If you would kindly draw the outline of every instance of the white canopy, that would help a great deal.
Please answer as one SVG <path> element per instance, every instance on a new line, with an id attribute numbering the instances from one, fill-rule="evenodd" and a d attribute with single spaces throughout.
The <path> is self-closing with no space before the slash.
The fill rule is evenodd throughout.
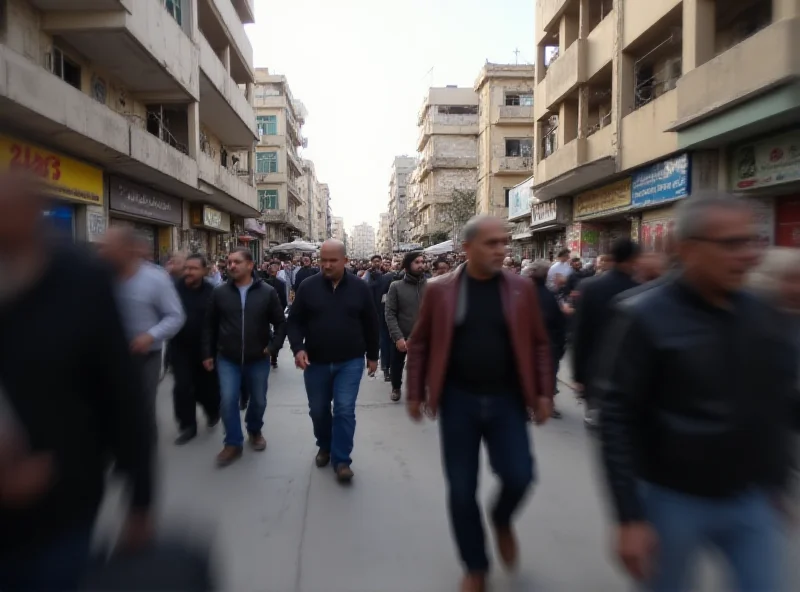
<path id="1" fill-rule="evenodd" d="M 314 252 L 319 248 L 313 243 L 297 239 L 291 242 L 278 245 L 270 248 L 270 252 Z"/>
<path id="2" fill-rule="evenodd" d="M 441 243 L 428 247 L 423 250 L 424 253 L 434 255 L 438 255 L 448 253 L 453 251 L 453 240 L 448 240 Z"/>

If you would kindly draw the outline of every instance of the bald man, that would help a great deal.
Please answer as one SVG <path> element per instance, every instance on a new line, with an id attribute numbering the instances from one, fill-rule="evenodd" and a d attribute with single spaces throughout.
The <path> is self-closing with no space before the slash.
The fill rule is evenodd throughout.
<path id="1" fill-rule="evenodd" d="M 324 242 L 320 251 L 321 273 L 306 278 L 299 287 L 290 311 L 288 323 L 288 333 L 297 368 L 303 370 L 311 417 L 318 448 L 315 463 L 320 469 L 332 462 L 337 480 L 342 483 L 350 482 L 354 475 L 350 465 L 355 427 L 355 406 L 366 358 L 370 376 L 376 373 L 379 350 L 379 324 L 377 312 L 368 284 L 344 270 L 348 261 L 345 246 L 341 241 L 331 239 Z"/>

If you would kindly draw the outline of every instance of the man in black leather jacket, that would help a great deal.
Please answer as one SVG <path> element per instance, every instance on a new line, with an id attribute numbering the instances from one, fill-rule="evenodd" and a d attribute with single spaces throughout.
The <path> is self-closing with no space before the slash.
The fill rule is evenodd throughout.
<path id="1" fill-rule="evenodd" d="M 790 431 L 797 417 L 797 350 L 767 304 L 740 289 L 757 257 L 752 215 L 747 204 L 733 197 L 692 197 L 684 203 L 677 223 L 681 272 L 623 301 L 610 329 L 611 342 L 594 385 L 601 399 L 600 424 L 603 458 L 619 530 L 617 551 L 627 571 L 647 590 L 662 592 L 693 589 L 688 568 L 700 548 L 713 544 L 728 559 L 736 581 L 731 589 L 754 591 L 779 590 L 782 554 L 779 516 L 773 502 L 780 495 L 788 477 Z"/>
<path id="2" fill-rule="evenodd" d="M 218 465 L 225 466 L 241 457 L 244 438 L 242 432 L 239 410 L 239 401 L 243 383 L 250 398 L 245 417 L 251 447 L 259 452 L 266 448 L 266 442 L 261 432 L 266 404 L 266 395 L 270 370 L 270 357 L 281 349 L 286 335 L 286 320 L 280 299 L 275 289 L 254 276 L 252 253 L 246 248 L 237 248 L 232 251 L 228 259 L 229 280 L 214 289 L 209 302 L 203 338 L 204 364 L 209 371 L 216 367 L 219 377 L 221 396 L 221 414 L 226 433 L 223 449 L 217 458 Z"/>

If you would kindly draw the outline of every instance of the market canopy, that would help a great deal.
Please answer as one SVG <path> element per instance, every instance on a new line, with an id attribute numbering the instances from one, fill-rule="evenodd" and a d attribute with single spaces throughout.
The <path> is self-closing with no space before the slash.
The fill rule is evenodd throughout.
<path id="1" fill-rule="evenodd" d="M 432 255 L 439 255 L 449 253 L 453 251 L 453 240 L 448 240 L 441 243 L 428 247 L 423 250 L 424 253 Z"/>
<path id="2" fill-rule="evenodd" d="M 301 240 L 295 240 L 291 242 L 278 245 L 270 248 L 270 252 L 315 252 L 318 248 L 316 244 Z"/>

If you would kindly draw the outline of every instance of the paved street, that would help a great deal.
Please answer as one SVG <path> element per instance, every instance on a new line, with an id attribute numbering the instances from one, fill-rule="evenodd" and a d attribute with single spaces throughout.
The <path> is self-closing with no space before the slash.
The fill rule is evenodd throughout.
<path id="1" fill-rule="evenodd" d="M 389 386 L 380 380 L 363 380 L 357 415 L 358 423 L 353 467 L 357 475 L 350 488 L 336 485 L 331 469 L 318 469 L 312 464 L 315 451 L 301 373 L 293 367 L 288 348 L 282 352 L 280 368 L 271 375 L 265 431 L 269 446 L 264 454 L 247 451 L 242 461 L 221 471 L 212 462 L 221 445 L 221 431 L 205 432 L 187 447 L 175 448 L 169 376 L 161 386 L 160 417 L 163 480 L 162 505 L 165 521 L 183 528 L 210 524 L 215 530 L 225 592 L 445 592 L 456 589 L 460 573 L 445 513 L 445 490 L 440 468 L 437 427 L 431 422 L 416 426 L 407 419 L 403 406 L 388 401 Z M 629 588 L 608 558 L 606 517 L 596 474 L 595 451 L 582 426 L 581 410 L 563 384 L 559 404 L 566 417 L 534 431 L 540 481 L 518 524 L 522 555 L 521 571 L 511 578 L 497 568 L 492 577 L 494 591 L 617 591 Z M 495 483 L 484 462 L 481 497 L 489 500 Z M 703 577 L 706 590 L 722 590 L 715 577 Z"/>

